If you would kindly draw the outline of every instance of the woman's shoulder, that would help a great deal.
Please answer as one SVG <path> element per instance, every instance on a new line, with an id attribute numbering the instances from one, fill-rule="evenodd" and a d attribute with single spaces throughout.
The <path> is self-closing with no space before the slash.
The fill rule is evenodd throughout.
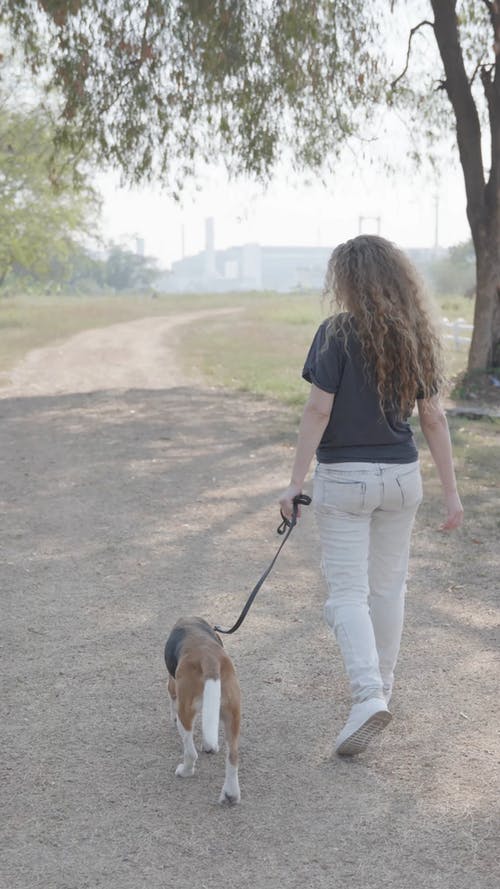
<path id="1" fill-rule="evenodd" d="M 346 344 L 355 331 L 353 316 L 347 312 L 340 312 L 324 319 L 319 329 L 323 334 L 326 339 L 340 339 Z"/>

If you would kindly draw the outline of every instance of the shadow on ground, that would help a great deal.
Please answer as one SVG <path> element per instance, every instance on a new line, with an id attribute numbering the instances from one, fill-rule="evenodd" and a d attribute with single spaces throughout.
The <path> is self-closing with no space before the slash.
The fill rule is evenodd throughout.
<path id="1" fill-rule="evenodd" d="M 225 642 L 238 668 L 244 701 L 241 776 L 243 802 L 236 810 L 223 810 L 215 805 L 223 778 L 223 757 L 200 758 L 198 773 L 191 782 L 173 778 L 181 747 L 167 716 L 162 648 L 170 626 L 182 614 L 199 614 L 214 622 L 231 623 L 278 546 L 276 497 L 287 481 L 295 435 L 295 416 L 279 405 L 224 391 L 170 389 L 0 400 L 2 493 L 4 718 L 2 724 L 5 859 L 3 884 L 11 889 L 45 889 L 199 887 L 360 887 L 496 889 L 500 877 L 497 851 L 498 797 L 493 783 L 499 760 L 497 715 L 498 611 L 494 587 L 499 564 L 492 530 L 476 545 L 473 526 L 450 538 L 436 533 L 440 509 L 434 495 L 424 501 L 415 532 L 407 619 L 391 728 L 368 753 L 351 762 L 331 757 L 332 742 L 348 710 L 348 693 L 336 649 L 321 620 L 323 589 L 312 515 L 306 512 L 239 633 Z M 491 493 L 484 492 L 483 509 L 491 510 Z"/>

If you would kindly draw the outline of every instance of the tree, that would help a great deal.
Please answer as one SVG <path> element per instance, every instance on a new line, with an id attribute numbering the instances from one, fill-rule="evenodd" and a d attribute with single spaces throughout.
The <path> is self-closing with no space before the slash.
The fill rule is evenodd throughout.
<path id="1" fill-rule="evenodd" d="M 150 288 L 159 274 L 156 259 L 136 254 L 131 251 L 117 245 L 113 245 L 109 252 L 104 268 L 105 283 L 117 291 L 138 291 Z"/>
<path id="2" fill-rule="evenodd" d="M 474 293 L 474 271 L 475 255 L 472 240 L 449 248 L 444 256 L 430 263 L 429 272 L 437 292 L 448 295 L 453 294 L 460 294 L 468 296 Z"/>
<path id="3" fill-rule="evenodd" d="M 0 242 L 0 288 L 10 273 L 40 281 L 63 280 L 71 265 L 74 252 L 79 249 L 75 238 L 90 233 L 98 205 L 97 196 L 87 183 L 75 160 L 68 151 L 61 152 L 57 164 L 52 161 L 54 133 L 46 116 L 39 108 L 28 111 L 13 111 L 5 103 L 0 109 L 0 228 L 2 235 Z"/>
<path id="4" fill-rule="evenodd" d="M 433 138 L 436 122 L 454 136 L 464 176 L 468 216 L 476 257 L 476 300 L 474 329 L 469 360 L 470 370 L 500 363 L 500 0 L 416 0 L 410 11 L 423 14 L 409 30 L 407 64 L 397 73 L 387 53 L 393 23 L 388 10 L 408 9 L 407 3 L 355 0 L 127 0 L 101 3 L 97 0 L 4 0 L 1 19 L 36 71 L 51 58 L 51 79 L 63 96 L 57 142 L 64 145 L 93 144 L 96 159 L 117 164 L 131 181 L 160 176 L 176 194 L 199 160 L 223 159 L 232 174 L 247 173 L 265 180 L 283 156 L 300 169 L 325 170 L 325 161 L 336 157 L 346 140 L 370 138 L 369 120 L 376 122 L 381 107 L 411 107 L 416 126 Z M 415 46 L 427 30 L 432 36 L 437 56 L 412 67 Z M 489 171 L 483 156 L 483 136 L 489 135 L 490 150 Z"/>

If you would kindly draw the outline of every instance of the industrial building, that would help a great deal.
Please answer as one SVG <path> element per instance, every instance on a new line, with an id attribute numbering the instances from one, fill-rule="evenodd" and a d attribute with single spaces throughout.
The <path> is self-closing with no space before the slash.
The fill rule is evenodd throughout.
<path id="1" fill-rule="evenodd" d="M 185 257 L 173 263 L 171 271 L 155 283 L 158 291 L 179 293 L 200 292 L 225 292 L 263 290 L 283 292 L 322 290 L 327 263 L 334 245 L 328 247 L 318 246 L 263 246 L 253 243 L 216 250 L 214 244 L 214 221 L 210 217 L 205 224 L 205 249 L 194 255 Z M 410 257 L 425 274 L 424 267 L 430 256 L 435 255 L 435 251 L 428 249 L 407 250 Z"/>
<path id="2" fill-rule="evenodd" d="M 266 290 L 286 292 L 301 290 L 317 289 L 322 287 L 326 265 L 331 249 L 327 247 L 309 247 L 263 246 L 252 243 L 216 251 L 214 244 L 214 219 L 207 219 L 205 227 L 205 249 L 196 254 L 174 262 L 170 273 L 157 282 L 157 289 L 170 292 L 212 292 Z"/>

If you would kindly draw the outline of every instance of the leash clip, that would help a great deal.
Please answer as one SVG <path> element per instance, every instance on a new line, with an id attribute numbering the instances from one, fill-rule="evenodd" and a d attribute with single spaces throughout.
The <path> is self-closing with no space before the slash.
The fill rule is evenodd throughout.
<path id="1" fill-rule="evenodd" d="M 297 522 L 298 506 L 299 504 L 307 506 L 311 504 L 311 497 L 305 494 L 298 494 L 293 499 L 293 515 L 291 520 L 284 516 L 284 515 L 281 509 L 280 512 L 282 519 L 282 523 L 278 526 L 277 531 L 278 535 L 283 535 L 288 528 L 293 528 Z"/>

